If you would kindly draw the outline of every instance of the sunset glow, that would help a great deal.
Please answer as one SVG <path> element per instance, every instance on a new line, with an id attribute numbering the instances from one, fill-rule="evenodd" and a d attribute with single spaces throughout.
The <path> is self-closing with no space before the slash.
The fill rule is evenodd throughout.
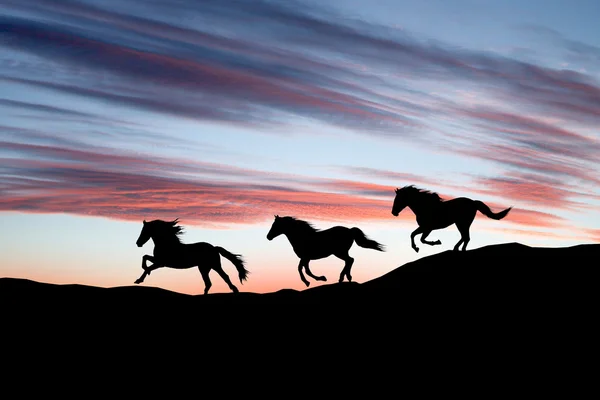
<path id="1" fill-rule="evenodd" d="M 205 241 L 244 255 L 251 276 L 241 286 L 232 265 L 223 259 L 223 267 L 242 291 L 262 292 L 306 288 L 298 278 L 298 260 L 284 236 L 270 242 L 265 238 L 275 215 L 292 215 L 324 228 L 336 225 L 358 226 L 368 235 L 387 246 L 384 254 L 353 247 L 355 281 L 366 282 L 415 259 L 451 249 L 460 237 L 454 226 L 431 233 L 430 240 L 441 239 L 442 246 L 422 246 L 418 254 L 410 248 L 410 234 L 417 226 L 413 212 L 406 208 L 397 218 L 390 214 L 396 188 L 411 184 L 438 193 L 442 198 L 467 197 L 485 202 L 494 212 L 513 207 L 507 218 L 497 222 L 478 214 L 472 227 L 470 249 L 506 241 L 538 246 L 566 246 L 600 241 L 600 30 L 598 3 L 584 0 L 573 7 L 566 2 L 515 2 L 375 0 L 367 5 L 354 0 L 333 0 L 327 5 L 312 1 L 214 0 L 105 0 L 5 0 L 0 7 L 0 115 L 0 249 L 5 256 L 0 275 L 56 283 L 107 287 L 132 285 L 141 272 L 141 255 L 152 253 L 152 243 L 135 247 L 144 220 L 179 218 L 184 229 L 183 242 Z M 143 284 L 198 295 L 204 286 L 197 270 L 163 269 L 153 272 Z M 344 263 L 334 257 L 310 263 L 312 268 L 334 283 Z M 211 293 L 228 292 L 227 286 L 215 275 Z"/>

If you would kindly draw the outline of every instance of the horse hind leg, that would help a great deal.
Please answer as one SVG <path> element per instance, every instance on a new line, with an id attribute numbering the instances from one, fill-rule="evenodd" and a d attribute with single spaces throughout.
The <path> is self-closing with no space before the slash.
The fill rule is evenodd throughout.
<path id="1" fill-rule="evenodd" d="M 232 283 L 229 277 L 225 271 L 223 269 L 219 260 L 219 264 L 213 267 L 213 268 L 220 276 L 225 282 L 233 293 L 239 293 L 239 291 L 237 287 Z"/>
<path id="2" fill-rule="evenodd" d="M 210 269 L 202 268 L 203 267 L 198 267 L 202 277 L 205 284 L 204 292 L 205 296 L 209 291 L 212 285 L 212 283 L 209 276 Z"/>
<path id="3" fill-rule="evenodd" d="M 461 237 L 459 241 L 456 244 L 453 249 L 453 251 L 459 251 L 460 244 L 461 245 L 464 241 L 464 239 L 461 232 Z"/>
<path id="4" fill-rule="evenodd" d="M 466 251 L 466 247 L 470 240 L 470 227 L 474 219 L 475 215 L 473 213 L 473 217 L 464 221 L 457 221 L 456 226 L 459 231 L 461 235 L 461 239 L 459 241 L 455 246 L 453 250 L 458 252 L 460 244 L 462 244 L 462 251 Z"/>
<path id="5" fill-rule="evenodd" d="M 352 282 L 351 269 L 353 265 L 355 259 L 349 256 L 348 257 L 345 261 L 345 265 L 343 271 L 345 271 L 345 275 L 348 280 L 348 282 Z"/>
<path id="6" fill-rule="evenodd" d="M 344 268 L 342 270 L 340 274 L 339 281 L 340 283 L 343 282 L 345 276 L 347 278 L 350 283 L 352 281 L 351 270 L 354 260 L 347 252 L 346 252 L 342 254 L 334 254 L 335 256 L 339 258 L 345 262 Z"/>
<path id="7" fill-rule="evenodd" d="M 462 241 L 462 251 L 466 251 L 466 248 L 470 240 L 469 226 L 457 226 L 458 229 L 461 235 L 461 240 L 455 245 L 454 250 L 454 251 L 458 251 L 461 243 Z"/>

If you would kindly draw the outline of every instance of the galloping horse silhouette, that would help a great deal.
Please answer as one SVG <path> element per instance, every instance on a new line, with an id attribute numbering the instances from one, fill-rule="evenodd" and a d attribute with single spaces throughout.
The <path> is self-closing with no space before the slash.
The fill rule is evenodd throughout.
<path id="1" fill-rule="evenodd" d="M 310 277 L 318 281 L 327 281 L 326 276 L 314 276 L 309 267 L 309 262 L 313 260 L 322 259 L 332 255 L 346 262 L 339 278 L 339 282 L 343 281 L 345 276 L 350 282 L 352 281 L 351 270 L 354 260 L 348 253 L 354 242 L 361 247 L 380 251 L 384 251 L 384 246 L 366 237 L 364 233 L 357 227 L 350 228 L 342 226 L 335 226 L 325 230 L 316 229 L 308 222 L 290 216 L 280 217 L 276 214 L 274 221 L 267 235 L 269 241 L 282 234 L 287 237 L 295 253 L 300 259 L 298 269 L 301 279 L 308 288 L 310 284 L 303 274 L 303 267 Z"/>
<path id="2" fill-rule="evenodd" d="M 181 242 L 179 237 L 184 229 L 178 225 L 179 219 L 172 221 L 153 220 L 149 222 L 143 221 L 143 228 L 136 243 L 138 247 L 142 247 L 149 239 L 153 240 L 155 246 L 153 252 L 154 256 L 146 255 L 142 256 L 142 268 L 145 272 L 134 282 L 139 285 L 153 270 L 163 267 L 178 269 L 186 269 L 197 266 L 205 283 L 204 294 L 207 294 L 212 285 L 209 275 L 210 270 L 216 271 L 234 293 L 240 292 L 222 268 L 220 256 L 225 257 L 236 267 L 241 284 L 246 279 L 249 273 L 241 255 L 233 254 L 221 247 L 204 242 L 186 244 Z M 147 266 L 147 261 L 153 262 L 152 266 Z"/>
<path id="3" fill-rule="evenodd" d="M 456 244 L 453 250 L 458 252 L 460 244 L 464 244 L 461 251 L 465 251 L 470 239 L 469 229 L 478 211 L 489 218 L 496 220 L 501 220 L 508 214 L 512 207 L 506 209 L 497 213 L 492 212 L 488 206 L 481 201 L 469 199 L 464 197 L 454 198 L 450 200 L 443 200 L 437 193 L 417 188 L 413 184 L 402 188 L 397 188 L 392 210 L 392 215 L 397 216 L 406 207 L 410 208 L 415 215 L 419 227 L 411 233 L 411 246 L 417 253 L 419 249 L 414 242 L 415 235 L 421 234 L 421 242 L 432 246 L 441 244 L 441 240 L 431 241 L 426 240 L 427 236 L 434 230 L 443 229 L 455 223 L 461 235 L 461 239 Z"/>

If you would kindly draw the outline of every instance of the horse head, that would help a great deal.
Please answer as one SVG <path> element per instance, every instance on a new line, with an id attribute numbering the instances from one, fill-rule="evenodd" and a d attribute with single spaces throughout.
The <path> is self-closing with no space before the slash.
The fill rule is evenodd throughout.
<path id="1" fill-rule="evenodd" d="M 272 240 L 283 233 L 282 226 L 282 218 L 277 215 L 274 216 L 274 221 L 267 235 L 267 238 L 270 242 Z"/>
<path id="2" fill-rule="evenodd" d="M 144 219 L 142 230 L 136 242 L 137 247 L 142 247 L 151 237 L 150 228 L 151 230 L 151 224 L 146 222 Z"/>
<path id="3" fill-rule="evenodd" d="M 405 195 L 405 188 L 398 188 L 396 189 L 395 190 L 395 197 L 391 213 L 395 216 L 397 217 L 402 210 L 408 205 L 406 196 Z"/>

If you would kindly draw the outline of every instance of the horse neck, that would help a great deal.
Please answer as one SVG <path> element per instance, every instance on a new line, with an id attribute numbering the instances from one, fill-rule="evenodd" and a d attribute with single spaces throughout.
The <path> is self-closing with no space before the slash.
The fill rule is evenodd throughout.
<path id="1" fill-rule="evenodd" d="M 292 246 L 299 243 L 303 241 L 309 236 L 313 233 L 307 229 L 308 230 L 304 230 L 301 228 L 293 228 L 287 230 L 283 233 L 288 239 L 288 240 Z"/>
<path id="2" fill-rule="evenodd" d="M 432 199 L 426 198 L 416 197 L 409 200 L 408 205 L 407 205 L 415 215 L 420 215 L 429 213 L 435 206 L 436 204 Z"/>
<path id="3" fill-rule="evenodd" d="M 151 237 L 155 245 L 156 246 L 165 247 L 169 247 L 176 246 L 181 244 L 177 237 L 168 235 L 162 235 L 158 234 Z"/>

